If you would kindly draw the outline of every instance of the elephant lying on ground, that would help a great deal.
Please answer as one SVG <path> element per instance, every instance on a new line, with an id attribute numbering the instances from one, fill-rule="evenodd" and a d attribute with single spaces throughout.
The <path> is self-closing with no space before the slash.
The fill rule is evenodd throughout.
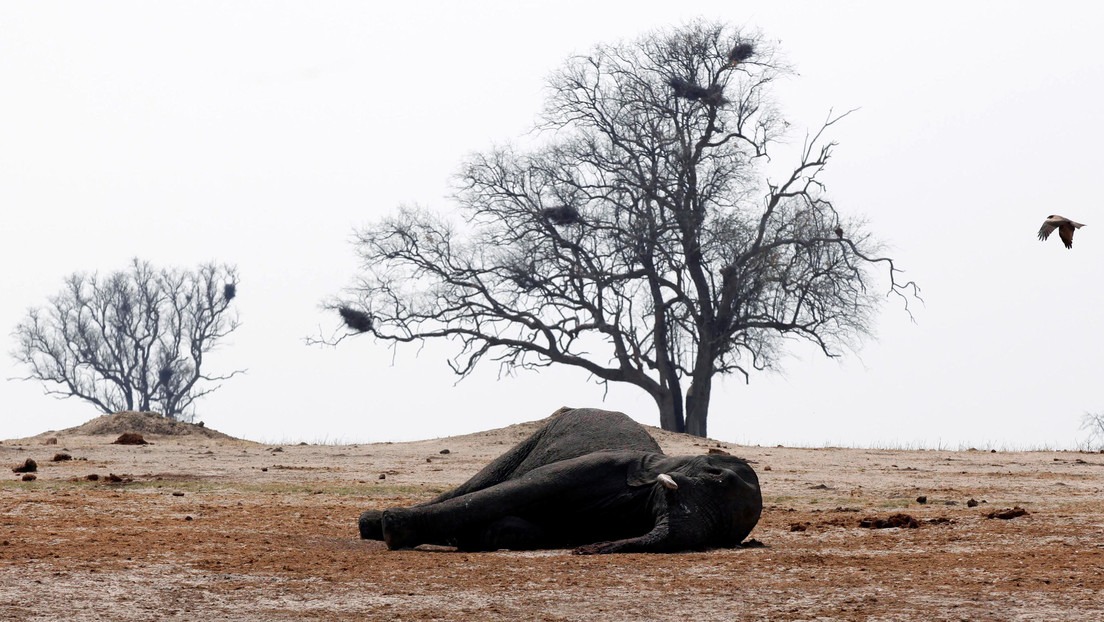
<path id="1" fill-rule="evenodd" d="M 575 548 L 575 553 L 670 552 L 736 546 L 750 533 L 761 515 L 762 499 L 757 477 L 746 461 L 726 454 L 668 457 L 642 427 L 624 414 L 594 409 L 562 409 L 530 437 L 495 460 L 464 484 L 422 505 L 362 513 L 359 523 L 361 538 L 383 540 L 391 550 L 426 544 L 451 545 L 466 551 L 513 549 Z"/>

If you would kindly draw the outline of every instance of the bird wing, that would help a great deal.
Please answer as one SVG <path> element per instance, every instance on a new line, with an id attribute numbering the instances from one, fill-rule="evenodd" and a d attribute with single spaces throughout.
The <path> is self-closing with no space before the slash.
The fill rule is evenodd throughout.
<path id="1" fill-rule="evenodd" d="M 1058 227 L 1059 231 L 1059 235 L 1066 248 L 1072 248 L 1073 237 L 1075 229 L 1073 225 L 1069 223 L 1064 223 Z"/>
<path id="2" fill-rule="evenodd" d="M 1054 224 L 1048 219 L 1043 224 L 1040 229 L 1038 233 L 1038 237 L 1040 241 L 1045 241 L 1049 236 L 1058 226 Z"/>

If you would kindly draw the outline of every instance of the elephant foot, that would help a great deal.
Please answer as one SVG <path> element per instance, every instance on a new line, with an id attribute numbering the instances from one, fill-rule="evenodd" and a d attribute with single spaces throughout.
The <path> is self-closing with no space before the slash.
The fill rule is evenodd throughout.
<path id="1" fill-rule="evenodd" d="M 378 510 L 368 510 L 361 514 L 358 522 L 359 534 L 362 539 L 377 540 L 383 540 L 382 512 Z"/>
<path id="2" fill-rule="evenodd" d="M 402 509 L 390 509 L 382 512 L 382 538 L 390 550 L 394 550 L 414 547 L 421 543 L 417 539 L 415 530 L 411 527 L 408 512 Z"/>

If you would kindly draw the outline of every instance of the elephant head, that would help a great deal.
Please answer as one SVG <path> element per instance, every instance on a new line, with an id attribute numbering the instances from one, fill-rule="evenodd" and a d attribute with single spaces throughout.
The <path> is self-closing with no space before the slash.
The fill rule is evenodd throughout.
<path id="1" fill-rule="evenodd" d="M 651 502 L 655 525 L 652 531 L 638 538 L 580 546 L 575 552 L 581 554 L 641 551 L 670 551 L 736 547 L 744 540 L 758 522 L 762 508 L 762 499 L 757 476 L 746 461 L 731 455 L 712 454 L 703 456 L 670 457 L 650 454 L 643 462 L 639 471 L 630 475 L 629 486 L 654 486 Z"/>

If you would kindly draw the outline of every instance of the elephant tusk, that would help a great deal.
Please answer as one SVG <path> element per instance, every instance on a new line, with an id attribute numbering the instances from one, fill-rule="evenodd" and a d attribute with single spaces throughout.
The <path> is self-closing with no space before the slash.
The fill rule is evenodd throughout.
<path id="1" fill-rule="evenodd" d="M 666 488 L 672 490 L 678 489 L 678 485 L 674 479 L 670 476 L 666 474 L 659 474 L 656 479 Z"/>

